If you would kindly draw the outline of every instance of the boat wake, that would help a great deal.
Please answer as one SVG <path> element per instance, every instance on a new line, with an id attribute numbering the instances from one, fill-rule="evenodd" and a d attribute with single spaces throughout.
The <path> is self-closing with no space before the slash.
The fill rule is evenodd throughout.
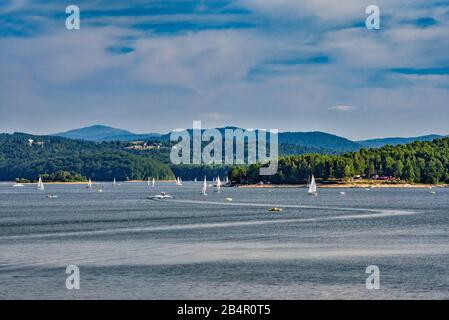
<path id="1" fill-rule="evenodd" d="M 280 204 L 278 203 L 261 203 L 239 202 L 232 202 L 206 201 L 198 200 L 178 199 L 169 201 L 172 202 L 190 204 L 200 204 L 228 206 L 262 207 L 264 208 L 275 207 L 290 208 L 309 209 L 324 210 L 347 211 L 363 212 L 384 213 L 389 213 L 393 214 L 397 213 L 406 214 L 416 214 L 415 211 L 400 210 L 390 209 L 382 209 L 362 208 L 340 207 L 327 206 L 305 205 Z"/>
<path id="2" fill-rule="evenodd" d="M 375 219 L 389 217 L 413 215 L 418 214 L 418 212 L 401 210 L 377 209 L 351 208 L 299 205 L 290 205 L 251 203 L 239 203 L 186 200 L 171 200 L 167 203 L 173 202 L 191 204 L 208 204 L 228 206 L 240 206 L 263 207 L 277 206 L 287 208 L 303 208 L 325 210 L 333 210 L 362 212 L 357 214 L 344 214 L 329 216 L 325 216 L 306 218 L 265 219 L 261 220 L 226 222 L 196 223 L 179 224 L 159 226 L 116 228 L 100 230 L 73 231 L 67 232 L 44 233 L 36 234 L 22 235 L 0 236 L 0 240 L 13 240 L 43 238 L 72 237 L 121 234 L 132 233 L 159 232 L 167 231 L 188 230 L 216 228 L 223 228 L 275 224 L 298 223 L 305 223 L 325 221 L 355 220 L 358 219 Z"/>

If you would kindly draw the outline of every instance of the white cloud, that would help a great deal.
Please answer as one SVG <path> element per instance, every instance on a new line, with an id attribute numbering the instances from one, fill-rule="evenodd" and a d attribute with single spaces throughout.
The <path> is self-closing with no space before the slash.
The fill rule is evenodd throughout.
<path id="1" fill-rule="evenodd" d="M 383 130 L 381 135 L 395 134 L 408 135 L 404 130 L 422 130 L 433 120 L 433 126 L 444 128 L 449 116 L 434 117 L 435 112 L 443 110 L 447 104 L 449 81 L 446 76 L 390 75 L 388 68 L 444 66 L 449 46 L 449 30 L 445 24 L 425 29 L 399 25 L 397 16 L 411 18 L 433 14 L 429 7 L 422 12 L 406 5 L 392 17 L 393 22 L 380 32 L 374 33 L 362 28 L 337 28 L 340 23 L 347 24 L 358 19 L 360 4 L 353 6 L 354 2 L 297 0 L 260 1 L 249 0 L 247 6 L 255 11 L 262 24 L 254 29 L 212 30 L 171 34 L 155 34 L 129 27 L 134 23 L 144 22 L 148 17 L 91 17 L 91 21 L 108 23 L 109 27 L 83 26 L 79 32 L 68 33 L 61 22 L 62 30 L 30 38 L 0 38 L 0 112 L 7 113 L 7 117 L 0 117 L 0 126 L 15 130 L 47 132 L 63 131 L 84 122 L 101 122 L 138 131 L 166 131 L 178 127 L 190 127 L 193 119 L 201 116 L 212 127 L 230 124 L 245 127 L 278 128 L 282 130 L 321 130 L 354 137 L 364 134 L 375 136 L 377 130 Z M 330 64 L 277 63 L 256 78 L 247 77 L 250 72 L 271 61 L 315 55 L 329 56 Z M 363 116 L 371 118 L 384 117 L 383 127 L 363 128 L 362 112 L 347 112 L 357 110 L 355 106 L 363 106 Z M 107 48 L 125 44 L 135 50 L 125 55 L 112 55 Z M 160 15 L 151 20 L 189 21 L 188 15 Z M 390 12 L 398 5 L 380 1 L 381 12 Z M 298 29 L 292 21 L 312 21 Z M 407 111 L 411 111 L 411 119 L 401 119 Z M 280 16 L 290 15 L 292 20 L 287 23 Z M 36 123 L 35 115 L 39 113 L 43 122 Z M 364 6 L 359 19 L 364 22 Z M 272 20 L 264 26 L 265 16 Z M 55 122 L 62 127 L 51 129 Z"/>
<path id="2" fill-rule="evenodd" d="M 354 106 L 348 105 L 336 105 L 338 106 L 333 106 L 328 109 L 330 110 L 341 111 L 345 112 L 350 111 L 354 111 L 352 110 L 358 109 Z"/>

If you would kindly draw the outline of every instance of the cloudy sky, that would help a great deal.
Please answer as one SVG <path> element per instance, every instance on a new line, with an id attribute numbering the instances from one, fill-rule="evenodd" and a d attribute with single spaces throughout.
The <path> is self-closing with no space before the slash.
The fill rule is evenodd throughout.
<path id="1" fill-rule="evenodd" d="M 281 131 L 324 131 L 355 139 L 391 136 L 412 136 L 430 133 L 449 134 L 449 1 L 435 0 L 344 0 L 249 0 L 177 1 L 165 0 L 147 1 L 91 0 L 87 1 L 1 0 L 0 5 L 0 132 L 24 131 L 39 134 L 51 133 L 94 124 L 104 124 L 139 132 L 166 132 L 176 128 L 192 127 L 192 120 L 202 120 L 204 128 L 231 124 L 247 128 L 275 128 Z M 70 4 L 78 5 L 81 11 L 81 29 L 69 31 L 65 27 L 65 7 Z M 365 8 L 372 3 L 378 5 L 381 11 L 381 30 L 368 30 L 365 26 Z"/>

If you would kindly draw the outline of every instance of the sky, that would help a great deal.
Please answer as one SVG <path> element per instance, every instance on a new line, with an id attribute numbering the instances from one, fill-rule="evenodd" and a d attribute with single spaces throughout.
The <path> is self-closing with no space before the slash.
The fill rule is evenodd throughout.
<path id="1" fill-rule="evenodd" d="M 356 140 L 392 136 L 414 136 L 432 133 L 449 135 L 449 0 L 344 0 L 254 0 L 176 1 L 168 0 L 142 1 L 96 0 L 67 2 L 52 0 L 0 0 L 0 132 L 24 132 L 46 134 L 97 124 L 109 125 L 139 133 L 152 132 L 166 132 L 179 128 L 191 127 L 194 120 L 201 120 L 204 127 L 239 126 L 245 128 L 278 129 L 282 131 L 323 131 Z M 380 30 L 368 30 L 365 26 L 365 8 L 373 3 L 380 8 Z M 81 25 L 80 30 L 67 30 L 65 9 L 70 3 L 80 7 Z"/>

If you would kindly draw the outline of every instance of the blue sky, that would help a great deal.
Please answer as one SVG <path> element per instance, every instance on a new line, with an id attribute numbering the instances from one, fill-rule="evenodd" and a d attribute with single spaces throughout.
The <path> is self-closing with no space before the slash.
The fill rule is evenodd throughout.
<path id="1" fill-rule="evenodd" d="M 274 128 L 284 131 L 324 131 L 355 139 L 391 136 L 412 136 L 430 133 L 449 134 L 449 1 L 433 0 L 362 1 L 308 0 L 127 1 L 99 0 L 66 2 L 61 1 L 3 0 L 0 4 L 0 132 L 22 131 L 41 134 L 50 133 L 93 124 L 104 124 L 139 132 L 165 132 L 178 128 L 190 127 L 193 120 L 201 120 L 206 128 L 231 124 L 247 128 Z M 79 5 L 81 12 L 81 30 L 65 30 L 65 7 L 70 4 Z M 381 11 L 381 30 L 367 30 L 364 26 L 366 6 L 377 4 Z"/>

